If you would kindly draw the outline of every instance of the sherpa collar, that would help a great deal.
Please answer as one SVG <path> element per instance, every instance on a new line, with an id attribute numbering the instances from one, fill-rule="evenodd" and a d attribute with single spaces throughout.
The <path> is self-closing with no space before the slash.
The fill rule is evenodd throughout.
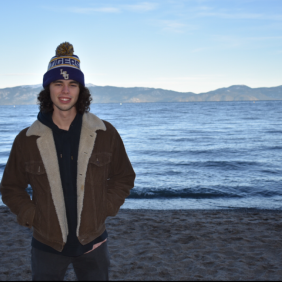
<path id="1" fill-rule="evenodd" d="M 95 115 L 91 113 L 85 113 L 83 116 L 82 127 L 84 127 L 89 130 L 93 132 L 98 131 L 96 130 L 101 130 L 105 131 L 106 129 L 104 122 Z M 50 130 L 50 128 L 49 128 L 40 122 L 41 121 L 36 120 L 30 127 L 27 132 L 26 135 L 26 136 L 30 136 L 34 135 L 39 136 L 43 136 L 46 132 Z"/>

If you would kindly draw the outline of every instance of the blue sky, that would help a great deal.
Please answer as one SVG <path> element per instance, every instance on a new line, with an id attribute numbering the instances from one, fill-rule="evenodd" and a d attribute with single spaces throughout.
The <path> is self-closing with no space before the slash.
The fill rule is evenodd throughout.
<path id="1" fill-rule="evenodd" d="M 76 55 L 80 57 L 82 70 L 85 75 L 86 82 L 98 85 L 106 85 L 130 87 L 137 86 L 170 89 L 178 91 L 199 93 L 236 84 L 243 84 L 253 87 L 268 87 L 282 85 L 282 0 L 203 0 L 121 1 L 92 1 L 88 0 L 70 1 L 6 1 L 0 0 L 1 18 L 0 16 L 2 66 L 0 72 L 0 88 L 41 83 L 49 61 L 55 54 L 55 49 L 61 42 L 68 41 L 73 44 Z"/>

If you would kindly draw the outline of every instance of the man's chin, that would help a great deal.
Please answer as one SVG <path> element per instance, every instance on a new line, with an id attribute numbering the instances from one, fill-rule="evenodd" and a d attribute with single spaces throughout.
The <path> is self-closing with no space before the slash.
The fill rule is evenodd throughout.
<path id="1" fill-rule="evenodd" d="M 55 104 L 54 105 L 55 107 L 61 111 L 69 111 L 76 105 L 71 105 L 67 107 L 61 107 Z"/>

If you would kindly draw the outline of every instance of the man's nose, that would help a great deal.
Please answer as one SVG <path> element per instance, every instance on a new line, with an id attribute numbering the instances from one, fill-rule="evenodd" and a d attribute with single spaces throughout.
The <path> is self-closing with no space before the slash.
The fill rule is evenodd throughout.
<path id="1" fill-rule="evenodd" d="M 63 93 L 68 93 L 69 91 L 69 86 L 68 85 L 64 85 L 63 88 Z"/>

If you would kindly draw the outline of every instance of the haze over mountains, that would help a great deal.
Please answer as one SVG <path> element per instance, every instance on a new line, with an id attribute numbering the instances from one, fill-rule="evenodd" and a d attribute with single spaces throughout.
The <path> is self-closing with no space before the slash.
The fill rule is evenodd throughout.
<path id="1" fill-rule="evenodd" d="M 128 88 L 108 86 L 96 86 L 92 84 L 87 84 L 93 98 L 93 103 L 129 103 L 152 102 L 193 102 L 216 101 L 247 101 L 270 100 L 282 100 L 282 86 L 273 87 L 253 88 L 243 85 L 236 85 L 225 88 L 221 88 L 213 91 L 197 94 L 190 92 L 179 92 L 168 90 L 151 88 L 137 87 Z M 36 104 L 37 96 L 42 89 L 42 85 L 25 85 L 27 86 L 22 86 L 0 89 L 0 105 L 17 105 Z"/>

